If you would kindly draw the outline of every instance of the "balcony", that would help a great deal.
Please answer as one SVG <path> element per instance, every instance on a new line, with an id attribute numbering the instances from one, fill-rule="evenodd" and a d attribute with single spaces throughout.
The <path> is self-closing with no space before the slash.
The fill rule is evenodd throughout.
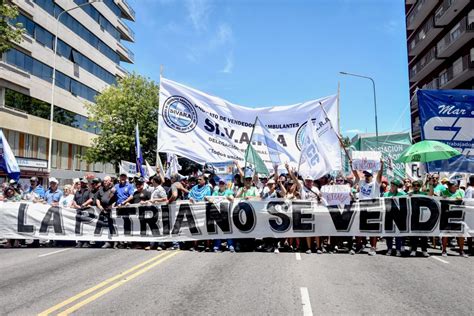
<path id="1" fill-rule="evenodd" d="M 122 65 L 117 64 L 116 66 L 117 70 L 117 74 L 116 72 L 117 77 L 122 78 L 123 78 L 129 75 L 129 73 L 126 69 L 121 66 Z"/>
<path id="2" fill-rule="evenodd" d="M 436 26 L 444 26 L 449 24 L 461 10 L 469 4 L 469 0 L 444 0 L 441 6 L 436 10 L 435 17 L 435 22 Z"/>
<path id="3" fill-rule="evenodd" d="M 408 45 L 409 49 L 409 56 L 415 56 L 421 53 L 426 47 L 442 30 L 442 28 L 437 28 L 436 29 L 433 16 L 427 20 L 427 21 L 411 38 Z"/>
<path id="4" fill-rule="evenodd" d="M 126 0 L 116 0 L 117 5 L 121 8 L 122 16 L 122 17 L 130 20 L 135 21 L 135 12 L 131 6 L 130 6 Z"/>
<path id="5" fill-rule="evenodd" d="M 406 24 L 408 30 L 413 30 L 419 27 L 423 21 L 434 8 L 438 2 L 437 0 L 419 0 L 413 7 L 409 13 L 407 17 Z"/>
<path id="6" fill-rule="evenodd" d="M 124 22 L 120 19 L 118 19 L 119 22 L 118 29 L 121 35 L 121 38 L 128 41 L 133 42 L 135 41 L 135 34 L 133 30 Z"/>
<path id="7" fill-rule="evenodd" d="M 117 52 L 120 56 L 120 60 L 123 61 L 130 63 L 134 63 L 134 54 L 130 49 L 125 46 L 120 42 L 118 42 L 118 47 Z"/>
<path id="8" fill-rule="evenodd" d="M 423 78 L 431 72 L 443 62 L 437 58 L 436 50 L 436 46 L 428 51 L 410 70 L 410 82 L 416 82 Z"/>
<path id="9" fill-rule="evenodd" d="M 464 17 L 461 21 L 456 24 L 437 44 L 438 53 L 438 57 L 449 57 L 460 48 L 472 39 L 474 38 L 474 21 L 469 21 L 468 17 Z"/>
<path id="10" fill-rule="evenodd" d="M 446 71 L 441 73 L 439 78 L 440 84 L 440 89 L 451 89 L 455 88 L 464 82 L 468 80 L 474 76 L 474 48 L 471 50 L 471 54 L 463 56 L 454 62 L 452 66 L 447 69 Z"/>

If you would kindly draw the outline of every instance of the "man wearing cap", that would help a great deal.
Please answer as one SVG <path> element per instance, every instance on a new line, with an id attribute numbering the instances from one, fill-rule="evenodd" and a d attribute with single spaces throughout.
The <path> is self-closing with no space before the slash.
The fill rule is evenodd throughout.
<path id="1" fill-rule="evenodd" d="M 174 202 L 179 199 L 183 199 L 184 195 L 188 194 L 189 190 L 180 182 L 185 179 L 187 179 L 176 173 L 171 176 L 171 186 L 170 191 L 171 193 L 169 198 L 168 203 L 170 203 Z"/>
<path id="2" fill-rule="evenodd" d="M 73 200 L 72 207 L 77 209 L 86 207 L 92 203 L 91 197 L 91 193 L 88 187 L 88 181 L 86 178 L 82 178 L 81 180 L 80 178 L 80 188 L 75 192 Z"/>
<path id="3" fill-rule="evenodd" d="M 225 197 L 228 201 L 233 201 L 234 197 L 233 194 L 234 194 L 232 190 L 227 188 L 226 186 L 226 182 L 224 179 L 220 178 L 218 181 L 218 187 L 213 191 L 212 196 L 215 197 Z M 213 243 L 213 251 L 217 253 L 220 249 L 221 245 L 221 241 L 220 239 L 216 239 Z M 227 246 L 230 252 L 234 253 L 235 249 L 233 245 L 233 240 L 228 238 L 227 242 Z M 210 203 L 214 202 L 214 198 L 206 198 Z"/>
<path id="4" fill-rule="evenodd" d="M 383 169 L 384 165 L 383 159 L 380 159 L 380 169 L 377 173 L 376 179 L 374 181 L 372 170 L 367 170 L 363 171 L 364 179 L 360 179 L 358 172 L 352 168 L 352 161 L 350 160 L 350 166 L 352 170 L 355 180 L 354 185 L 358 184 L 359 188 L 359 200 L 375 199 L 380 196 L 380 188 L 382 180 Z M 368 255 L 372 256 L 376 255 L 377 237 L 370 237 L 370 241 L 371 247 L 368 253 Z"/>
<path id="5" fill-rule="evenodd" d="M 238 198 L 242 198 L 247 200 L 252 199 L 256 199 L 254 198 L 258 197 L 258 193 L 257 189 L 253 184 L 252 180 L 253 178 L 249 172 L 244 178 L 244 180 L 243 187 L 239 189 L 239 190 L 236 197 Z"/>
<path id="6" fill-rule="evenodd" d="M 136 191 L 130 196 L 125 200 L 123 204 L 143 204 L 150 200 L 151 198 L 151 193 L 147 190 L 144 189 L 145 180 L 143 177 L 139 177 L 135 182 L 136 187 Z"/>
<path id="7" fill-rule="evenodd" d="M 125 173 L 121 173 L 119 176 L 119 181 L 120 182 L 115 185 L 115 191 L 117 195 L 117 203 L 116 201 L 117 206 L 122 206 L 129 197 L 132 196 L 133 192 L 134 192 L 133 187 L 128 181 L 127 175 Z"/>
<path id="8" fill-rule="evenodd" d="M 389 191 L 384 194 L 384 197 L 393 197 L 404 196 L 407 194 L 403 191 L 398 189 L 402 186 L 402 182 L 397 179 L 393 179 L 390 183 L 390 187 Z M 401 250 L 404 239 L 404 237 L 395 237 L 396 247 L 396 256 L 399 257 L 402 255 Z M 387 251 L 386 255 L 390 256 L 392 253 L 393 241 L 393 237 L 386 237 Z"/>
<path id="9" fill-rule="evenodd" d="M 440 192 L 440 196 L 443 198 L 455 200 L 462 200 L 464 197 L 464 191 L 460 190 L 459 186 L 457 181 L 450 181 L 448 179 L 447 183 L 447 189 Z M 457 237 L 457 241 L 458 243 L 460 256 L 467 257 L 469 256 L 464 252 L 464 237 Z M 442 256 L 447 256 L 447 251 L 448 237 L 442 237 Z"/>
<path id="10" fill-rule="evenodd" d="M 45 191 L 43 187 L 39 184 L 39 179 L 35 176 L 34 176 L 30 178 L 30 186 L 28 190 L 24 193 L 23 198 L 23 199 L 31 201 L 42 199 L 44 196 Z"/>
<path id="11" fill-rule="evenodd" d="M 430 257 L 427 251 L 428 243 L 428 237 L 410 236 L 410 245 L 411 249 L 410 256 L 412 257 L 416 257 L 417 249 L 419 245 L 422 250 L 422 255 L 425 257 Z M 421 190 L 422 186 L 422 182 L 418 180 L 412 182 L 411 187 L 411 191 L 407 193 L 410 196 L 423 196 L 432 195 L 433 187 L 433 183 L 431 180 L 430 187 L 431 187 L 430 192 L 432 193 L 426 192 Z"/>
<path id="12" fill-rule="evenodd" d="M 49 205 L 56 206 L 59 204 L 59 201 L 63 194 L 63 193 L 58 187 L 58 181 L 55 177 L 51 177 L 50 179 L 49 177 L 49 189 L 45 192 L 43 202 Z"/>

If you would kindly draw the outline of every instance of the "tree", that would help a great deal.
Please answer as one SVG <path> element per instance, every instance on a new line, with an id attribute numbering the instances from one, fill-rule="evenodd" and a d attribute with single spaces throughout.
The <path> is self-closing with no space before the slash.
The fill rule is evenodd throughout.
<path id="1" fill-rule="evenodd" d="M 135 73 L 118 80 L 117 84 L 109 87 L 96 97 L 96 104 L 86 104 L 89 114 L 89 121 L 100 129 L 99 135 L 93 139 L 92 147 L 87 150 L 85 157 L 89 163 L 102 162 L 111 162 L 117 167 L 122 160 L 135 162 L 135 126 L 138 122 L 140 134 L 140 141 L 143 155 L 152 165 L 155 160 L 156 154 L 156 142 L 159 87 L 152 81 Z"/>
<path id="2" fill-rule="evenodd" d="M 3 53 L 12 47 L 13 43 L 19 43 L 22 39 L 22 35 L 24 31 L 22 24 L 18 23 L 14 25 L 11 24 L 11 20 L 15 19 L 18 15 L 18 8 L 6 0 L 0 0 L 0 54 Z"/>

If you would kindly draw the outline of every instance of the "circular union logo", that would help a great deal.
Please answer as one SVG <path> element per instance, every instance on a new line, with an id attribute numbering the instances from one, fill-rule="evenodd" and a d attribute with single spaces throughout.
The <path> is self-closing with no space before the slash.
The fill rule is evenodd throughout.
<path id="1" fill-rule="evenodd" d="M 183 133 L 187 133 L 193 130 L 197 124 L 197 113 L 193 104 L 183 97 L 179 96 L 171 96 L 164 103 L 162 112 L 164 121 L 169 127 L 179 132 Z"/>
<path id="2" fill-rule="evenodd" d="M 298 129 L 295 136 L 295 142 L 298 149 L 299 150 L 301 151 L 303 142 L 304 140 L 307 122 L 306 122 L 302 124 Z M 312 119 L 313 124 L 316 124 L 316 119 Z"/>

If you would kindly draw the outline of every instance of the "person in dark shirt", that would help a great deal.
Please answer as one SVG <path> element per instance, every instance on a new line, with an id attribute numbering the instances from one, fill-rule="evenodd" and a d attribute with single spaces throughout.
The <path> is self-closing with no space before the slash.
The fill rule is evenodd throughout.
<path id="1" fill-rule="evenodd" d="M 110 228 L 114 224 L 110 217 L 112 209 L 117 200 L 117 196 L 112 179 L 107 175 L 103 180 L 103 184 L 100 188 L 95 196 L 95 204 L 100 211 L 100 218 L 105 221 L 109 224 L 109 231 L 112 232 Z M 101 248 L 112 248 L 113 246 L 111 242 L 106 242 Z"/>
<path id="2" fill-rule="evenodd" d="M 141 177 L 136 180 L 136 190 L 133 194 L 133 195 L 128 198 L 125 202 L 126 206 L 128 204 L 143 204 L 150 200 L 151 198 L 151 193 L 147 190 L 144 189 L 145 178 Z"/>
<path id="3" fill-rule="evenodd" d="M 88 181 L 85 177 L 80 180 L 80 189 L 75 192 L 72 207 L 77 209 L 86 207 L 92 203 L 92 201 L 88 201 L 91 199 L 91 193 L 88 187 Z"/>

